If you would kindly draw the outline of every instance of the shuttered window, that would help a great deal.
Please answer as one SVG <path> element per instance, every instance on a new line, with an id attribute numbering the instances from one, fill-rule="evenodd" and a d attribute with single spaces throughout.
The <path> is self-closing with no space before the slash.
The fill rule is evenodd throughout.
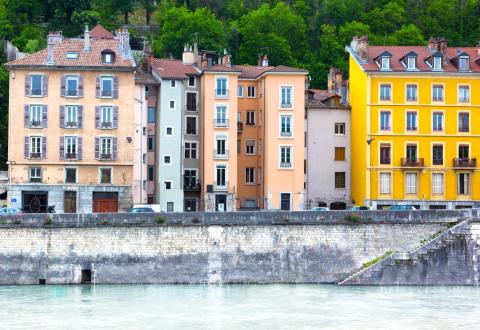
<path id="1" fill-rule="evenodd" d="M 417 192 L 417 173 L 406 173 L 406 193 L 409 194 L 416 194 Z"/>
<path id="2" fill-rule="evenodd" d="M 383 194 L 390 194 L 391 192 L 391 173 L 387 172 L 383 173 L 380 173 L 380 193 Z"/>
<path id="3" fill-rule="evenodd" d="M 443 194 L 444 190 L 444 174 L 442 173 L 433 173 L 432 176 L 432 193 L 435 194 Z"/>
<path id="4" fill-rule="evenodd" d="M 335 161 L 345 161 L 345 147 L 335 147 Z"/>

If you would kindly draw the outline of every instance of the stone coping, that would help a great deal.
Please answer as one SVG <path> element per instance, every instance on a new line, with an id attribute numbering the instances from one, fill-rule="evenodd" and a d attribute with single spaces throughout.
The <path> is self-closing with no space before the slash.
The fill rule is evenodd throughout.
<path id="1" fill-rule="evenodd" d="M 0 215 L 0 228 L 20 228 L 24 227 L 41 228 L 95 227 L 157 226 L 205 226 L 220 225 L 224 226 L 245 225 L 346 225 L 369 224 L 405 224 L 428 223 L 454 223 L 464 219 L 477 219 L 478 210 L 432 210 L 410 211 L 297 211 L 293 212 L 283 211 L 268 211 L 214 212 L 156 213 L 107 213 L 85 214 L 34 214 Z"/>

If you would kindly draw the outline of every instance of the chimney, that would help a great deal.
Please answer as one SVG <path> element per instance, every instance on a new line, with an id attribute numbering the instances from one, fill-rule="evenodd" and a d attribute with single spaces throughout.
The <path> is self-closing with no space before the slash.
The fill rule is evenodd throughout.
<path id="1" fill-rule="evenodd" d="M 130 56 L 131 48 L 130 50 L 129 37 L 129 33 L 127 28 L 123 26 L 123 28 L 118 29 L 116 34 L 115 39 L 119 40 L 119 47 L 120 53 L 123 59 L 129 58 Z"/>
<path id="2" fill-rule="evenodd" d="M 335 92 L 340 94 L 340 92 L 343 80 L 343 75 L 341 71 L 337 68 L 335 68 L 331 67 L 329 71 L 328 78 L 328 92 Z"/>
<path id="3" fill-rule="evenodd" d="M 357 53 L 359 57 L 362 61 L 367 61 L 368 49 L 369 44 L 368 43 L 368 36 L 366 35 L 362 35 L 358 40 L 358 49 Z"/>
<path id="4" fill-rule="evenodd" d="M 359 40 L 357 36 L 353 36 L 350 45 L 352 49 L 355 53 L 358 52 L 358 47 L 359 43 L 358 39 Z"/>
<path id="5" fill-rule="evenodd" d="M 153 58 L 153 54 L 149 45 L 147 42 L 145 42 L 143 52 L 143 56 L 142 67 L 145 73 L 146 72 L 151 72 Z"/>
<path id="6" fill-rule="evenodd" d="M 54 65 L 54 45 L 63 41 L 63 37 L 61 31 L 50 31 L 47 37 L 47 64 L 50 65 Z"/>
<path id="7" fill-rule="evenodd" d="M 201 57 L 200 59 L 199 54 L 198 45 L 197 38 L 194 42 L 193 52 L 195 63 L 199 64 L 200 62 L 201 64 Z"/>
<path id="8" fill-rule="evenodd" d="M 224 49 L 224 54 L 222 58 L 222 64 L 228 67 L 231 67 L 231 61 L 230 56 L 227 51 L 228 50 Z"/>
<path id="9" fill-rule="evenodd" d="M 191 46 L 187 44 L 184 46 L 184 50 L 182 56 L 182 60 L 183 64 L 185 64 L 190 65 L 195 63 L 195 56 Z"/>
<path id="10" fill-rule="evenodd" d="M 260 55 L 259 58 L 258 62 L 258 66 L 262 66 L 265 67 L 269 65 L 268 62 L 268 57 L 265 53 L 265 55 Z"/>
<path id="11" fill-rule="evenodd" d="M 90 37 L 90 33 L 88 27 L 88 25 L 85 25 L 84 38 L 84 50 L 85 52 L 89 52 L 91 50 Z"/>

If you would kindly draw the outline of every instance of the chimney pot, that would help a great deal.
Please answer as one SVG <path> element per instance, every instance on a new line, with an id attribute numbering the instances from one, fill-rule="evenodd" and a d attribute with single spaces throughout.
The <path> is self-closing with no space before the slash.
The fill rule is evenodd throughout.
<path id="1" fill-rule="evenodd" d="M 368 51 L 369 42 L 368 41 L 368 36 L 366 35 L 362 35 L 358 40 L 358 51 L 357 51 L 359 58 L 363 61 L 367 61 Z"/>
<path id="2" fill-rule="evenodd" d="M 88 52 L 89 51 L 91 50 L 90 37 L 89 28 L 88 30 L 88 25 L 85 25 L 84 38 L 84 51 Z"/>

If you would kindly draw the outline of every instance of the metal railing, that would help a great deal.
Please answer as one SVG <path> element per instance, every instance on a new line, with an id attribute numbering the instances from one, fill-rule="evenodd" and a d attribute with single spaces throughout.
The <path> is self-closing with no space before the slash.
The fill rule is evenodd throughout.
<path id="1" fill-rule="evenodd" d="M 229 120 L 227 119 L 223 119 L 215 118 L 214 121 L 214 126 L 217 128 L 228 128 L 229 124 Z"/>
<path id="2" fill-rule="evenodd" d="M 229 157 L 229 150 L 224 150 L 224 152 L 222 153 L 218 153 L 220 152 L 216 149 L 213 150 L 214 159 L 228 159 Z"/>
<path id="3" fill-rule="evenodd" d="M 32 152 L 29 154 L 29 158 L 36 159 L 40 159 L 42 155 L 42 154 L 38 152 L 36 153 Z"/>
<path id="4" fill-rule="evenodd" d="M 113 155 L 109 153 L 107 154 L 100 154 L 100 159 L 105 160 L 109 160 L 113 158 L 112 156 Z"/>
<path id="5" fill-rule="evenodd" d="M 33 127 L 40 127 L 42 126 L 42 122 L 41 121 L 37 121 L 33 120 L 31 121 L 30 122 L 30 126 Z"/>
<path id="6" fill-rule="evenodd" d="M 190 177 L 183 177 L 183 187 L 184 191 L 196 192 L 201 190 L 201 186 L 200 181 Z"/>
<path id="7" fill-rule="evenodd" d="M 292 132 L 290 131 L 282 131 L 281 134 L 282 137 L 290 137 L 292 136 Z"/>
<path id="8" fill-rule="evenodd" d="M 476 158 L 454 158 L 453 163 L 453 167 L 458 168 L 476 168 L 477 166 L 477 162 Z"/>
<path id="9" fill-rule="evenodd" d="M 229 90 L 227 89 L 215 89 L 215 97 L 218 98 L 228 98 L 229 92 Z"/>
<path id="10" fill-rule="evenodd" d="M 422 158 L 401 158 L 401 166 L 404 167 L 424 167 L 424 159 Z"/>
<path id="11" fill-rule="evenodd" d="M 66 122 L 65 125 L 66 127 L 73 128 L 77 127 L 77 122 Z"/>
<path id="12" fill-rule="evenodd" d="M 281 162 L 280 165 L 281 168 L 290 168 L 292 167 L 292 163 L 290 162 Z"/>
<path id="13" fill-rule="evenodd" d="M 292 108 L 292 104 L 291 102 L 289 103 L 281 103 L 281 108 Z"/>
<path id="14" fill-rule="evenodd" d="M 214 189 L 218 191 L 227 191 L 228 189 L 228 181 L 219 182 L 215 181 L 214 184 Z"/>
<path id="15" fill-rule="evenodd" d="M 65 156 L 66 159 L 77 159 L 77 153 L 66 153 Z"/>

